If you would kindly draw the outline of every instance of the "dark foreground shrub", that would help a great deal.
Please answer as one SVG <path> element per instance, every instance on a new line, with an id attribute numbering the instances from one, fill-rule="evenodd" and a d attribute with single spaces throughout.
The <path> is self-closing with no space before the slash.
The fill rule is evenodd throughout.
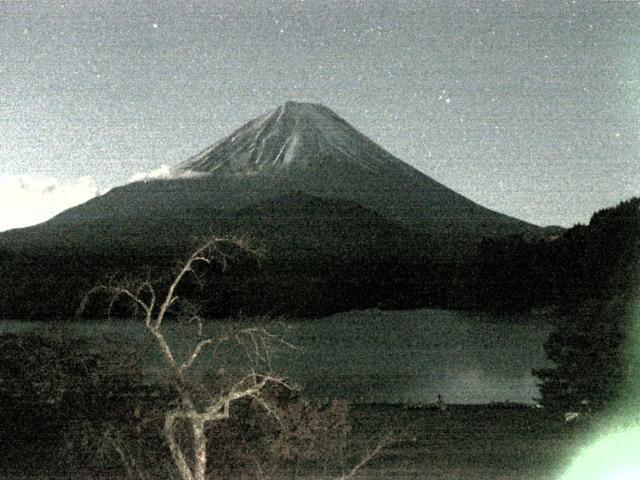
<path id="1" fill-rule="evenodd" d="M 21 334 L 7 333 L 0 335 L 0 452 L 0 472 L 31 476 L 44 475 L 64 475 L 73 478 L 177 478 L 162 432 L 166 412 L 175 406 L 178 396 L 173 388 L 149 381 L 140 367 L 145 363 L 121 345 L 101 344 L 99 351 L 84 339 L 49 332 Z M 341 466 L 347 437 L 350 431 L 347 402 L 337 401 L 317 403 L 302 399 L 297 393 L 274 388 L 258 399 L 234 403 L 229 420 L 211 423 L 208 433 L 208 472 L 214 476 L 224 475 L 235 478 L 254 478 L 258 475 L 280 478 L 295 477 L 297 472 Z M 188 451 L 189 433 L 184 424 L 183 441 Z M 219 381 L 214 374 L 202 378 L 212 382 Z"/>
<path id="2" fill-rule="evenodd" d="M 36 333 L 19 334 L 7 333 L 0 335 L 0 449 L 3 453 L 0 463 L 1 471 L 14 471 L 26 474 L 35 474 L 40 471 L 53 472 L 60 469 L 66 472 L 99 464 L 99 445 L 105 432 L 135 423 L 136 412 L 149 411 L 153 404 L 164 403 L 160 398 L 164 394 L 159 387 L 145 384 L 144 377 L 131 367 L 130 358 L 119 347 L 120 357 L 115 356 L 107 344 L 100 352 L 91 349 L 87 340 L 65 336 L 58 332 L 48 331 L 42 334 Z"/>

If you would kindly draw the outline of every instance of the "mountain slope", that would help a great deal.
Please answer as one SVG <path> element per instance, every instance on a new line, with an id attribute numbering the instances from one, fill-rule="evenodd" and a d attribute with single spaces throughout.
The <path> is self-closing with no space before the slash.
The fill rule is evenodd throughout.
<path id="1" fill-rule="evenodd" d="M 258 201 L 295 192 L 321 197 L 353 201 L 386 217 L 420 231 L 442 237 L 442 244 L 470 244 L 483 237 L 516 234 L 534 236 L 542 231 L 539 227 L 487 209 L 454 192 L 388 153 L 327 108 L 319 105 L 289 102 L 274 111 L 248 123 L 224 139 L 175 168 L 176 177 L 190 170 L 203 174 L 197 177 L 133 183 L 115 189 L 82 205 L 64 212 L 49 223 L 61 225 L 100 219 L 118 222 L 126 218 L 135 221 L 154 221 L 158 218 L 207 222 L 214 215 L 225 215 Z"/>
<path id="2" fill-rule="evenodd" d="M 449 189 L 390 154 L 327 108 L 320 105 L 289 102 L 274 111 L 248 123 L 224 139 L 179 166 L 179 170 L 208 173 L 218 178 L 252 178 L 254 183 L 270 183 L 272 188 L 281 191 L 299 190 L 314 195 L 352 200 L 391 218 L 425 231 L 453 236 L 460 235 L 475 237 L 514 234 L 535 234 L 538 227 L 484 208 Z"/>
<path id="3" fill-rule="evenodd" d="M 428 268 L 430 252 L 429 239 L 352 202 L 338 199 L 325 199 L 295 192 L 257 202 L 228 215 L 215 214 L 207 221 L 189 218 L 122 219 L 116 223 L 112 217 L 72 222 L 48 222 L 38 227 L 13 231 L 0 236 L 0 294 L 5 301 L 0 306 L 0 318 L 40 318 L 53 316 L 67 318 L 73 314 L 84 292 L 108 276 L 159 279 L 172 270 L 176 257 L 184 257 L 200 238 L 212 233 L 225 236 L 249 236 L 251 241 L 264 254 L 255 261 L 239 261 L 221 278 L 215 278 L 215 287 L 201 301 L 207 314 L 226 317 L 240 310 L 246 313 L 264 313 L 310 316 L 357 308 L 367 308 L 393 299 L 416 282 L 415 269 Z"/>
<path id="4" fill-rule="evenodd" d="M 133 217 L 114 215 L 87 218 L 63 216 L 33 227 L 0 233 L 0 246 L 16 254 L 48 253 L 110 256 L 144 254 L 169 255 L 173 252 L 184 251 L 209 234 L 240 237 L 247 236 L 266 249 L 269 256 L 279 255 L 285 259 L 320 256 L 325 258 L 335 252 L 350 252 L 357 257 L 367 257 L 374 253 L 372 249 L 393 251 L 395 256 L 402 255 L 401 246 L 424 245 L 428 238 L 353 202 L 340 199 L 322 198 L 298 192 L 292 192 L 252 202 L 232 212 L 205 208 L 183 211 L 181 215 L 158 215 L 146 213 Z"/>

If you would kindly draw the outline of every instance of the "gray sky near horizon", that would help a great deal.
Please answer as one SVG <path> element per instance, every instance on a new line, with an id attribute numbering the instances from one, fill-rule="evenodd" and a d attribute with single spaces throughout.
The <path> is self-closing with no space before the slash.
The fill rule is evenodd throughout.
<path id="1" fill-rule="evenodd" d="M 52 211 L 129 180 L 136 174 L 179 163 L 251 119 L 288 100 L 322 102 L 396 156 L 435 179 L 484 206 L 538 224 L 585 224 L 594 211 L 640 193 L 640 4 L 635 1 L 504 2 L 500 1 L 218 1 L 8 1 L 0 3 L 0 216 L 28 218 L 33 207 Z"/>

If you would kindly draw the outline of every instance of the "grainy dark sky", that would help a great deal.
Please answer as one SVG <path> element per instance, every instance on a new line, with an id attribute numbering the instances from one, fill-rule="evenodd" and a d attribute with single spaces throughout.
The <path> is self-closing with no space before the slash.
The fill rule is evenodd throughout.
<path id="1" fill-rule="evenodd" d="M 0 214 L 7 229 L 12 217 L 39 219 L 33 209 L 52 211 L 126 181 L 136 174 L 182 161 L 254 117 L 290 99 L 325 104 L 392 153 L 437 180 L 485 206 L 541 225 L 586 222 L 593 211 L 640 193 L 640 4 L 635 1 L 387 1 L 383 0 L 341 1 L 221 1 L 0 0 Z"/>

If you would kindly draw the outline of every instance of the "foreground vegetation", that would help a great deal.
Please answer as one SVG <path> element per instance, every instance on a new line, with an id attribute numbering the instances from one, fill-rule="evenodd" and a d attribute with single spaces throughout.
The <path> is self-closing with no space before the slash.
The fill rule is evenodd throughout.
<path id="1" fill-rule="evenodd" d="M 355 478 L 380 479 L 556 479 L 576 454 L 592 426 L 590 418 L 582 423 L 566 424 L 561 412 L 515 405 L 450 406 L 443 411 L 426 407 L 409 409 L 400 405 L 374 404 L 351 405 L 338 401 L 321 404 L 305 401 L 299 396 L 276 390 L 269 393 L 283 423 L 264 415 L 262 407 L 251 401 L 237 403 L 230 419 L 207 428 L 210 444 L 209 478 L 339 478 L 375 447 L 381 432 L 390 432 L 397 441 L 385 447 L 358 472 Z M 77 362 L 83 344 L 4 335 L 3 340 L 3 405 L 11 405 L 2 414 L 0 474 L 1 478 L 178 478 L 178 473 L 172 466 L 168 449 L 162 438 L 162 405 L 172 392 L 156 384 L 141 385 L 139 377 L 122 365 L 118 368 L 98 355 Z M 58 375 L 43 376 L 45 362 L 53 357 L 67 359 L 55 365 Z M 26 350 L 34 361 L 26 367 L 10 370 L 8 365 L 21 366 Z M 55 350 L 62 345 L 67 353 L 66 357 Z M 26 388 L 16 389 L 18 382 Z M 85 367 L 93 374 L 87 377 Z"/>
<path id="2" fill-rule="evenodd" d="M 341 478 L 370 453 L 380 440 L 393 439 L 356 474 L 354 478 L 385 479 L 557 479 L 581 446 L 585 435 L 601 419 L 600 415 L 580 418 L 577 423 L 565 423 L 564 410 L 509 404 L 466 406 L 449 405 L 446 410 L 385 404 L 350 404 L 340 400 L 322 402 L 306 400 L 301 392 L 274 385 L 261 393 L 276 415 L 267 414 L 262 404 L 249 397 L 233 404 L 228 419 L 208 425 L 208 478 Z M 0 429 L 0 478 L 178 478 L 162 428 L 167 406 L 176 406 L 180 396 L 170 380 L 158 375 L 144 363 L 149 354 L 134 341 L 123 342 L 114 335 L 103 336 L 101 342 L 69 335 L 65 328 L 51 328 L 28 333 L 0 335 L 0 394 L 3 407 Z M 224 387 L 233 373 L 216 365 L 196 377 L 212 391 Z M 188 456 L 190 430 L 181 428 L 176 435 Z"/>
<path id="3" fill-rule="evenodd" d="M 207 293 L 207 276 L 223 271 L 230 254 L 217 248 L 223 241 L 215 239 L 194 252 L 172 277 L 161 277 L 158 281 L 139 279 L 104 284 L 93 290 L 109 294 L 91 303 L 88 296 L 82 306 L 140 319 L 165 360 L 165 378 L 150 378 L 144 367 L 144 352 L 114 343 L 91 348 L 85 341 L 68 337 L 55 327 L 48 335 L 7 333 L 0 337 L 0 399 L 4 408 L 0 417 L 0 446 L 6 454 L 0 464 L 4 477 L 62 476 L 74 478 L 174 478 L 200 480 L 221 474 L 231 478 L 350 478 L 368 469 L 367 478 L 554 478 L 575 452 L 588 419 L 577 425 L 564 423 L 563 412 L 580 406 L 585 414 L 601 411 L 615 401 L 629 371 L 621 350 L 630 327 L 629 307 L 637 295 L 637 260 L 639 256 L 640 201 L 631 201 L 596 216 L 587 230 L 578 229 L 547 251 L 569 253 L 568 259 L 581 262 L 567 278 L 574 289 L 563 318 L 545 346 L 554 367 L 539 370 L 543 410 L 512 406 L 458 407 L 444 411 L 365 405 L 350 409 L 348 403 L 337 400 L 320 403 L 308 402 L 281 376 L 271 370 L 270 353 L 275 343 L 295 348 L 262 325 L 206 336 L 198 303 L 183 301 L 194 292 Z M 194 343 L 179 355 L 163 333 L 165 313 L 191 326 Z M 219 348 L 236 348 L 231 369 L 214 361 Z M 214 355 L 202 369 L 190 368 L 202 360 L 205 350 Z M 517 260 L 539 250 L 517 247 Z M 576 245 L 587 248 L 585 257 L 574 257 Z M 493 271 L 494 282 L 515 277 Z M 524 286 L 515 283 L 505 290 L 514 295 Z M 381 437 L 367 449 L 363 447 L 372 437 Z M 510 264 L 494 252 L 502 267 Z M 537 304 L 521 299 L 520 306 Z M 392 437 L 381 433 L 393 429 Z"/>
<path id="4" fill-rule="evenodd" d="M 545 353 L 555 365 L 551 368 L 538 369 L 533 372 L 541 381 L 541 398 L 545 405 L 574 410 L 581 407 L 594 411 L 603 410 L 617 402 L 634 381 L 632 377 L 637 374 L 637 347 L 631 343 L 638 340 L 630 337 L 638 321 L 636 309 L 640 298 L 640 199 L 635 199 L 594 214 L 589 227 L 579 226 L 569 230 L 552 250 L 557 257 L 562 275 L 558 284 L 565 290 L 559 290 L 566 300 L 563 305 L 563 316 L 545 344 Z"/>
<path id="5" fill-rule="evenodd" d="M 159 378 L 146 371 L 140 363 L 140 353 L 117 342 L 102 345 L 98 351 L 92 350 L 84 340 L 70 338 L 50 332 L 46 335 L 33 334 L 19 335 L 8 333 L 0 336 L 0 398 L 3 408 L 0 418 L 0 447 L 3 453 L 0 463 L 2 478 L 9 475 L 30 478 L 34 476 L 84 478 L 183 478 L 185 474 L 172 459 L 171 449 L 179 448 L 186 459 L 196 453 L 190 420 L 178 422 L 167 432 L 166 417 L 179 408 L 186 387 L 195 395 L 207 393 L 204 389 L 225 394 L 233 374 L 222 369 L 206 369 L 179 386 L 172 377 Z M 210 440 L 201 447 L 209 461 L 209 475 L 223 474 L 239 478 L 290 470 L 340 457 L 344 452 L 349 428 L 347 402 L 316 403 L 305 400 L 297 393 L 273 383 L 265 386 L 260 396 L 245 395 L 233 402 L 226 417 L 216 422 L 205 422 L 203 434 Z M 344 461 L 326 471 L 337 476 L 358 458 L 341 457 Z M 197 466 L 197 461 L 188 460 L 190 468 Z"/>

